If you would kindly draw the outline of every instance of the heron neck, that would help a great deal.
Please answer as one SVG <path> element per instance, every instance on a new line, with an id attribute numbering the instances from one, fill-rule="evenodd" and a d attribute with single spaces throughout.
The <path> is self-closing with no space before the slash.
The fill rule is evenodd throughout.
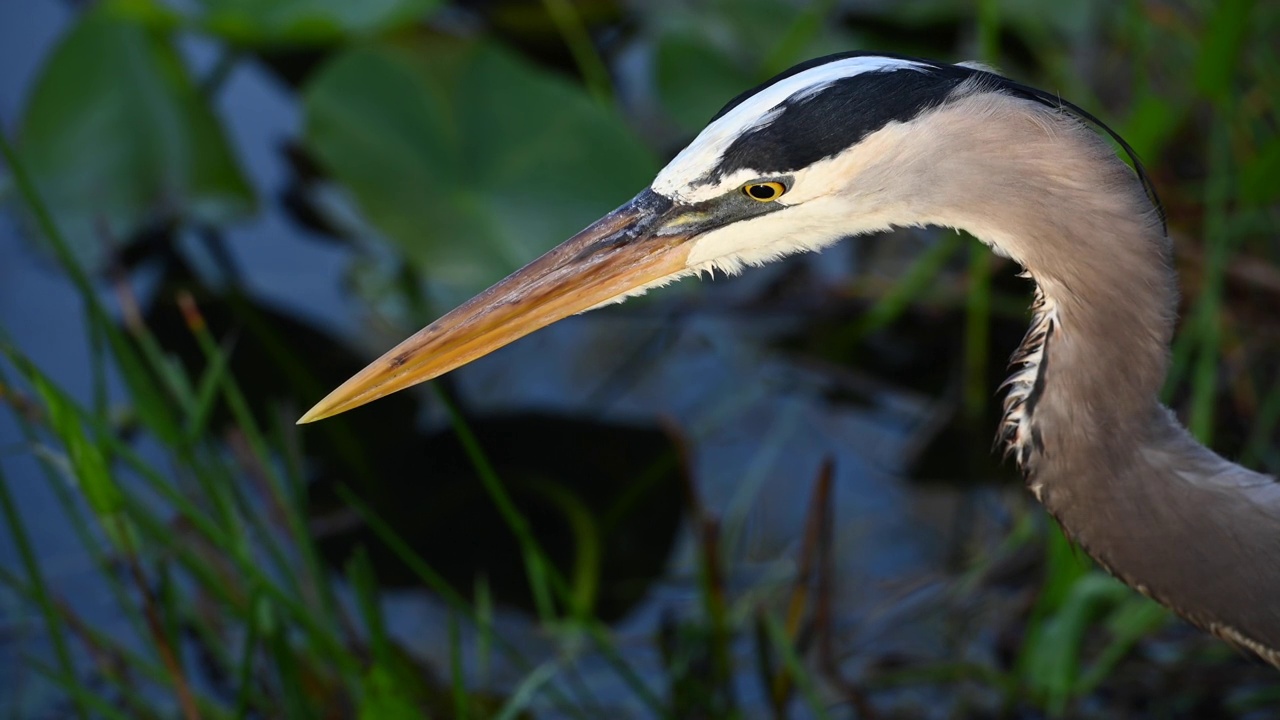
<path id="1" fill-rule="evenodd" d="M 1029 472 L 1036 472 L 1035 455 L 1051 447 L 1050 438 L 1072 447 L 1096 447 L 1111 443 L 1116 429 L 1148 422 L 1158 406 L 1157 399 L 1166 372 L 1178 298 L 1170 244 L 1159 217 L 1136 177 L 1104 141 L 1073 118 L 1039 105 L 991 93 L 976 93 L 939 110 L 926 125 L 896 131 L 903 134 L 889 160 L 872 166 L 879 174 L 863 173 L 862 184 L 893 187 L 895 178 L 906 177 L 903 188 L 928 187 L 928 194 L 906 191 L 898 206 L 904 214 L 923 207 L 924 222 L 963 228 L 1021 264 L 1035 281 L 1041 296 L 1032 327 L 1018 355 L 1011 390 L 1011 410 L 1018 458 Z M 875 198 L 858 198 L 864 205 Z"/>
<path id="2" fill-rule="evenodd" d="M 1112 574 L 1206 629 L 1280 666 L 1280 574 L 1265 572 L 1280 551 L 1280 483 L 1227 461 L 1196 441 L 1158 401 L 1159 389 L 1165 379 L 1174 302 L 1174 276 L 1169 268 L 1167 243 L 1143 227 L 1118 222 L 1105 241 L 1120 248 L 1124 262 L 1088 273 L 1070 272 L 1071 264 L 1032 269 L 1055 330 L 1046 336 L 1037 381 L 1040 395 L 1025 419 L 1025 433 L 1033 439 L 1032 449 L 1020 456 L 1029 487 L 1071 538 Z M 1044 239 L 1070 246 L 1077 238 L 1043 235 Z"/>
<path id="3" fill-rule="evenodd" d="M 1040 343 L 1039 362 L 1017 436 L 1030 444 L 1018 454 L 1030 488 L 1076 542 L 1115 576 L 1205 628 L 1280 665 L 1280 575 L 1257 572 L 1280 554 L 1280 483 L 1229 462 L 1197 442 L 1157 400 L 1167 372 L 1177 293 L 1169 240 L 1146 211 L 1135 187 L 1125 192 L 1115 177 L 1101 176 L 1091 192 L 1080 185 L 1067 186 L 1049 174 L 1038 191 L 1058 201 L 1038 214 L 1039 222 L 1004 229 L 1034 240 L 1035 249 L 1022 256 L 1044 299 L 1026 343 Z"/>
<path id="4" fill-rule="evenodd" d="M 1149 428 L 1165 418 L 1157 399 L 1166 376 L 1177 301 L 1176 277 L 1171 267 L 1171 246 L 1160 225 L 1152 222 L 1149 208 L 1131 176 L 1125 178 L 1132 186 L 1124 201 L 1116 201 L 1115 180 L 1104 175 L 1093 193 L 1076 186 L 1064 187 L 1059 174 L 1041 178 L 1040 196 L 1054 203 L 1033 215 L 1023 215 L 1023 226 L 1004 228 L 1003 238 L 1016 233 L 1022 241 L 1013 255 L 1023 261 L 1038 288 L 1032 325 L 1015 357 L 1002 433 L 1035 490 L 1058 479 L 1068 482 L 1107 482 L 1094 473 L 1085 479 L 1069 460 L 1096 454 L 1117 455 L 1133 452 L 1134 442 L 1151 439 Z M 1024 241 L 1034 239 L 1034 250 Z"/>
<path id="5" fill-rule="evenodd" d="M 946 205 L 937 210 L 940 223 L 961 226 L 1020 261 L 1034 280 L 1041 298 L 1032 328 L 1015 360 L 1031 361 L 1015 369 L 1005 424 L 1030 487 L 1074 540 L 1113 574 L 1209 630 L 1280 665 L 1280 573 L 1266 572 L 1280 553 L 1280 483 L 1222 459 L 1194 440 L 1157 399 L 1167 371 L 1178 296 L 1169 241 L 1133 175 L 1094 134 L 1050 112 L 989 95 L 969 99 L 969 106 L 930 127 L 946 148 L 937 157 Z"/>
<path id="6" fill-rule="evenodd" d="M 1028 268 L 1042 298 L 1035 322 L 1023 345 L 1039 343 L 1039 360 L 1025 413 L 1033 436 L 1041 440 L 1033 450 L 1040 454 L 1053 447 L 1058 458 L 1078 452 L 1130 452 L 1136 440 L 1149 440 L 1147 428 L 1165 418 L 1157 399 L 1167 374 L 1176 303 L 1176 279 L 1170 267 L 1168 242 L 1138 221 L 1115 219 L 1104 230 L 1094 222 L 1092 242 L 1109 247 L 1104 260 L 1081 270 L 1078 258 L 1064 258 L 1050 266 Z M 1039 235 L 1062 248 L 1082 246 L 1077 230 L 1065 236 Z M 1034 461 L 1024 465 L 1030 474 L 1041 474 L 1041 468 Z"/>

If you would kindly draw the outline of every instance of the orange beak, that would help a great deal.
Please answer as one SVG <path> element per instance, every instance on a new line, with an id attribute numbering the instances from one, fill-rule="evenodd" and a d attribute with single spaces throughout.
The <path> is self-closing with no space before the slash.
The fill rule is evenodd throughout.
<path id="1" fill-rule="evenodd" d="M 672 201 L 647 190 L 560 245 L 411 336 L 337 388 L 301 417 L 300 425 L 333 416 L 421 382 L 430 380 L 476 359 L 563 318 L 584 311 L 686 270 L 688 232 L 680 225 L 664 230 L 672 210 Z"/>

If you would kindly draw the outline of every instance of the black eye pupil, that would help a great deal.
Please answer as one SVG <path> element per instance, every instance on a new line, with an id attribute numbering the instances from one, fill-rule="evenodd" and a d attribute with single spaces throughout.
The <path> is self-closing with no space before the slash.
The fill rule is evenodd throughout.
<path id="1" fill-rule="evenodd" d="M 771 199 L 775 196 L 776 192 L 774 188 L 770 186 L 761 184 L 752 186 L 747 190 L 752 197 L 763 200 Z"/>

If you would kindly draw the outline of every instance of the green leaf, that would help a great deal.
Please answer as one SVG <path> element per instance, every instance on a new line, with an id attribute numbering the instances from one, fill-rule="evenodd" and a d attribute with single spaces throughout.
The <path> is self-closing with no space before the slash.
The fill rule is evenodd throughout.
<path id="1" fill-rule="evenodd" d="M 349 190 L 369 222 L 404 250 L 407 257 L 447 297 L 473 293 L 528 261 L 635 194 L 651 180 L 656 163 L 616 113 L 593 102 L 580 87 L 536 69 L 492 45 L 433 39 L 432 44 L 410 47 L 365 47 L 346 51 L 321 70 L 305 90 L 306 143 L 331 174 Z"/>
<path id="2" fill-rule="evenodd" d="M 186 20 L 180 12 L 161 0 L 99 0 L 98 5 L 102 11 L 119 20 L 143 26 L 152 30 L 170 32 L 180 29 Z"/>
<path id="3" fill-rule="evenodd" d="M 1173 137 L 1184 120 L 1188 105 L 1151 92 L 1143 92 L 1133 101 L 1130 115 L 1123 129 L 1122 133 L 1140 158 L 1155 158 Z"/>
<path id="4" fill-rule="evenodd" d="M 1280 200 L 1280 182 L 1276 182 L 1280 175 L 1280 137 L 1275 137 L 1247 158 L 1243 158 L 1240 174 L 1240 185 L 1241 199 L 1244 203 L 1261 206 Z"/>
<path id="5" fill-rule="evenodd" d="M 395 671 L 380 663 L 375 663 L 363 679 L 358 717 L 362 720 L 417 720 L 423 717 L 422 711 L 406 689 Z"/>
<path id="6" fill-rule="evenodd" d="M 1212 5 L 1212 11 L 1207 19 L 1196 67 L 1195 82 L 1197 88 L 1204 96 L 1226 103 L 1235 93 L 1233 80 L 1241 49 L 1248 46 L 1248 36 L 1257 26 L 1251 22 L 1254 0 L 1221 0 Z"/>
<path id="7" fill-rule="evenodd" d="M 166 39 L 105 11 L 90 11 L 74 26 L 48 58 L 23 115 L 19 153 L 83 267 L 98 267 L 107 248 L 104 230 L 115 240 L 128 236 L 150 222 L 174 218 L 218 224 L 250 213 L 254 199 L 216 118 L 190 78 L 178 54 Z"/>
<path id="8" fill-rule="evenodd" d="M 1063 713 L 1069 701 L 1077 692 L 1081 650 L 1092 626 L 1108 609 L 1129 597 L 1130 591 L 1117 580 L 1099 572 L 1082 575 L 1075 581 L 1061 604 L 1053 613 L 1031 628 L 1023 659 L 1022 684 L 1044 700 L 1052 715 Z"/>
<path id="9" fill-rule="evenodd" d="M 439 4 L 438 0 L 203 0 L 205 12 L 201 22 L 207 31 L 233 42 L 246 45 L 287 44 L 322 44 L 336 42 L 352 36 L 370 35 L 404 25 L 424 15 Z"/>
<path id="10" fill-rule="evenodd" d="M 85 431 L 72 400 L 35 369 L 27 366 L 27 376 L 33 387 L 44 403 L 48 414 L 50 428 L 62 443 L 78 487 L 114 545 L 122 550 L 136 547 L 136 539 L 124 511 L 124 496 L 111 473 L 103 450 Z"/>
<path id="11" fill-rule="evenodd" d="M 1090 574 L 1094 566 L 1083 551 L 1069 541 L 1060 526 L 1055 522 L 1049 525 L 1046 541 L 1046 576 L 1036 608 L 1036 613 L 1045 614 L 1056 612 L 1071 594 L 1079 581 Z"/>

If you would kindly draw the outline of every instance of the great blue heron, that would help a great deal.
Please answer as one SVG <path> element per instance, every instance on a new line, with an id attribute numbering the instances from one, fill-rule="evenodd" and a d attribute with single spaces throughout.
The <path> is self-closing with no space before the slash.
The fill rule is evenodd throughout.
<path id="1" fill-rule="evenodd" d="M 1280 482 L 1230 463 L 1195 441 L 1157 399 L 1168 365 L 1178 292 L 1161 211 L 1140 164 L 1132 171 L 1089 124 L 1103 128 L 1133 157 L 1117 135 L 1078 107 L 978 66 L 854 52 L 806 62 L 735 98 L 632 200 L 395 347 L 313 407 L 299 422 L 316 421 L 440 375 L 568 315 L 613 303 L 682 277 L 716 270 L 731 273 L 801 251 L 820 249 L 840 239 L 899 226 L 941 226 L 966 230 L 1022 266 L 1037 285 L 1031 326 L 1015 356 L 999 436 L 1023 472 L 1028 486 L 1075 542 L 1118 578 L 1200 626 L 1280 667 Z"/>

